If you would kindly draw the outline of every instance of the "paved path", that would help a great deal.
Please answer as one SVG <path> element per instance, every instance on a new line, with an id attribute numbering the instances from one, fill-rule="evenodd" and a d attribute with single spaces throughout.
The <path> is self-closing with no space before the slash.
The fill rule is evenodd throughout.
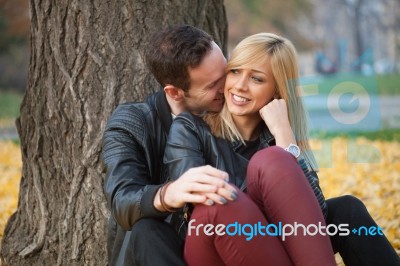
<path id="1" fill-rule="evenodd" d="M 374 131 L 391 128 L 400 128 L 400 96 L 368 96 L 360 97 L 356 99 L 352 99 L 350 95 L 343 95 L 339 97 L 323 95 L 321 96 L 309 96 L 303 98 L 307 111 L 308 109 L 310 120 L 310 129 L 314 130 L 335 131 Z"/>

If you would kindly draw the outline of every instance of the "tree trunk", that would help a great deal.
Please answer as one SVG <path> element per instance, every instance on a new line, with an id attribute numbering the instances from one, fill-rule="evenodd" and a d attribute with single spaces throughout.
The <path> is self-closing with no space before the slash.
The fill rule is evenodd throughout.
<path id="1" fill-rule="evenodd" d="M 106 265 L 106 224 L 109 213 L 103 192 L 104 168 L 101 161 L 102 134 L 107 119 L 118 104 L 122 102 L 142 100 L 145 96 L 160 89 L 145 67 L 142 55 L 151 33 L 167 25 L 181 23 L 189 24 L 202 28 L 213 36 L 226 52 L 227 24 L 223 0 L 172 0 L 164 1 L 148 0 L 80 1 L 30 0 L 31 24 L 31 51 L 28 87 L 21 108 L 21 117 L 16 121 L 21 143 L 23 168 L 18 207 L 6 226 L 0 253 L 3 265 Z"/>

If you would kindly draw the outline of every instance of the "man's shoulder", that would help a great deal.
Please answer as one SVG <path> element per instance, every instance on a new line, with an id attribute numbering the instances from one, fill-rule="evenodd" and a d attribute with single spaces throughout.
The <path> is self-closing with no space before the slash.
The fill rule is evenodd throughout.
<path id="1" fill-rule="evenodd" d="M 151 109 L 154 109 L 146 102 L 125 102 L 127 103 L 122 103 L 117 106 L 113 113 L 111 117 L 118 116 L 131 115 L 138 114 L 136 115 L 144 114 L 148 113 Z"/>
<path id="2" fill-rule="evenodd" d="M 185 121 L 189 123 L 193 123 L 197 124 L 200 123 L 205 123 L 203 119 L 200 117 L 189 112 L 182 112 L 174 119 L 177 121 Z"/>
<path id="3" fill-rule="evenodd" d="M 179 124 L 184 127 L 189 127 L 198 130 L 202 130 L 209 131 L 209 127 L 208 124 L 204 121 L 202 117 L 200 116 L 195 115 L 189 112 L 183 112 L 176 117 L 173 123 L 178 124 Z"/>
<path id="4" fill-rule="evenodd" d="M 148 115 L 151 110 L 151 108 L 147 103 L 143 102 L 129 102 L 127 103 L 123 103 L 118 105 L 112 114 L 109 119 L 109 123 L 114 122 L 129 123 L 127 124 L 133 123 L 137 124 L 136 123 L 140 121 L 145 120 L 145 116 L 147 113 Z"/>
<path id="5" fill-rule="evenodd" d="M 115 130 L 125 130 L 135 134 L 142 135 L 148 133 L 148 130 L 152 130 L 157 127 L 167 128 L 166 125 L 170 125 L 172 119 L 168 110 L 168 104 L 162 91 L 149 95 L 143 102 L 128 102 L 119 104 L 109 118 L 107 122 L 106 131 Z"/>

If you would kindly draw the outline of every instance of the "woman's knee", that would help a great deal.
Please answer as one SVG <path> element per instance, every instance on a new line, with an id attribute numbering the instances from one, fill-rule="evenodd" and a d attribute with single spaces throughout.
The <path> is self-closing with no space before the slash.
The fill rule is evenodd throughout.
<path id="1" fill-rule="evenodd" d="M 284 172 L 289 169 L 293 169 L 293 167 L 299 167 L 296 158 L 288 152 L 282 148 L 277 146 L 273 146 L 271 147 L 265 148 L 255 153 L 249 162 L 248 166 L 247 175 L 247 182 L 250 183 L 256 182 L 257 184 L 259 178 L 262 177 L 261 180 L 266 180 L 265 177 L 267 177 L 270 183 L 272 179 L 277 179 L 277 181 L 282 181 L 281 177 Z"/>
<path id="2" fill-rule="evenodd" d="M 293 155 L 286 151 L 282 148 L 278 146 L 274 146 L 266 148 L 265 148 L 255 153 L 252 157 L 249 162 L 249 166 L 247 167 L 257 168 L 261 168 L 268 167 L 268 168 L 276 166 L 279 167 L 286 166 L 284 165 L 295 163 L 297 164 L 297 161 Z"/>

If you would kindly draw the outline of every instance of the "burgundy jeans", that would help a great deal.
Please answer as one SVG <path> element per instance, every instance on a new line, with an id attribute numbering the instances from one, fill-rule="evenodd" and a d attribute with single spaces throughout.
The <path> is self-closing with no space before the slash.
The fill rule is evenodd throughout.
<path id="1" fill-rule="evenodd" d="M 251 232 L 255 228 L 248 226 L 256 224 L 264 226 L 271 224 L 278 226 L 280 222 L 285 225 L 301 224 L 307 226 L 311 224 L 326 226 L 323 215 L 316 198 L 296 159 L 290 154 L 279 147 L 270 147 L 257 152 L 250 160 L 247 171 L 247 194 L 240 191 L 237 200 L 223 205 L 216 204 L 213 206 L 197 205 L 193 211 L 184 250 L 185 261 L 190 265 L 308 265 L 336 265 L 334 258 L 329 236 L 320 234 L 304 236 L 299 228 L 300 235 L 281 237 Z M 235 227 L 230 227 L 229 234 L 218 234 L 214 232 L 221 229 L 199 226 L 209 224 L 216 225 L 221 224 L 225 225 L 234 224 L 241 225 L 249 224 L 241 232 L 248 232 L 241 235 L 233 235 Z M 277 233 L 272 226 L 268 232 Z"/>

